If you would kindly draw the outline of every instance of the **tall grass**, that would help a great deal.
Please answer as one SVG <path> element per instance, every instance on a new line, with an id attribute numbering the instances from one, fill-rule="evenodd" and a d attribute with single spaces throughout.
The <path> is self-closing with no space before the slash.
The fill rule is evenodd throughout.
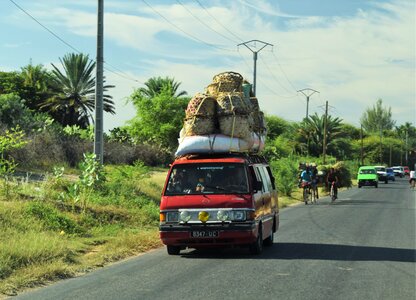
<path id="1" fill-rule="evenodd" d="M 0 194 L 0 294 L 12 295 L 24 288 L 60 278 L 67 277 L 128 256 L 161 246 L 158 236 L 159 202 L 161 190 L 164 182 L 165 170 L 154 172 L 140 164 L 133 166 L 106 167 L 106 179 L 99 188 L 91 191 L 87 208 L 84 210 L 78 202 L 72 210 L 72 204 L 68 198 L 60 196 L 68 191 L 68 187 L 78 180 L 76 176 L 69 178 L 62 176 L 48 176 L 46 182 L 38 183 L 20 182 L 14 186 L 13 197 L 6 198 Z"/>

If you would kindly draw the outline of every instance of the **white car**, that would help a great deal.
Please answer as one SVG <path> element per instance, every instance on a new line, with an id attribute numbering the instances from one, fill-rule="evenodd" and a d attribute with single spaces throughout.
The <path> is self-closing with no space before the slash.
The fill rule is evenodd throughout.
<path id="1" fill-rule="evenodd" d="M 395 174 L 395 176 L 399 176 L 400 178 L 404 177 L 405 174 L 404 169 L 403 167 L 399 166 L 396 166 L 392 167 L 393 171 Z"/>
<path id="2" fill-rule="evenodd" d="M 378 180 L 380 181 L 384 181 L 387 185 L 388 181 L 388 178 L 385 166 L 374 166 L 374 167 L 376 170 L 378 176 Z"/>

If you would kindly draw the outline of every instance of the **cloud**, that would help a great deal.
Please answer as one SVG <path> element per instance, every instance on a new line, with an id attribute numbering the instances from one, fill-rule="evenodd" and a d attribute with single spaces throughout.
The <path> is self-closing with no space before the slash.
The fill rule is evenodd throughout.
<path id="1" fill-rule="evenodd" d="M 296 90 L 308 87 L 321 91 L 319 95 L 312 96 L 310 102 L 310 112 L 323 113 L 321 107 L 327 99 L 333 108 L 333 113 L 356 126 L 362 112 L 379 98 L 392 107 L 393 117 L 400 123 L 407 121 L 415 122 L 414 106 L 415 93 L 415 4 L 411 1 L 393 1 L 373 4 L 373 8 L 361 9 L 351 16 L 303 17 L 287 14 L 271 1 L 257 1 L 255 11 L 249 1 L 241 0 L 220 4 L 203 4 L 209 12 L 192 2 L 183 5 L 152 5 L 154 10 L 146 6 L 126 2 L 119 6 L 116 2 L 109 2 L 105 16 L 105 38 L 108 42 L 106 52 L 113 55 L 105 57 L 111 64 L 116 59 L 118 67 L 144 82 L 152 76 L 170 76 L 181 82 L 181 87 L 191 94 L 201 91 L 210 82 L 214 74 L 229 70 L 240 72 L 251 80 L 253 69 L 252 53 L 247 49 L 241 48 L 236 52 L 236 36 L 242 41 L 257 39 L 273 44 L 273 54 L 269 48 L 260 51 L 257 63 L 257 90 L 261 105 L 269 113 L 299 121 L 305 116 L 306 102 L 302 95 L 296 96 Z M 70 32 L 78 36 L 94 38 L 96 34 L 96 13 L 84 11 L 78 6 L 62 8 L 51 8 L 47 10 L 37 10 L 33 13 L 53 28 Z M 113 93 L 116 101 L 131 94 L 130 84 L 125 79 L 108 74 L 109 81 L 119 86 Z M 134 69 L 119 62 L 131 61 L 132 57 L 122 57 L 125 53 L 133 55 L 139 68 Z M 276 26 L 276 19 L 286 23 L 282 28 Z M 190 12 L 208 24 L 210 28 L 198 21 Z M 122 114 L 127 114 L 133 110 L 121 110 Z M 170 23 L 153 11 L 161 13 Z M 215 32 L 231 37 L 229 40 Z M 275 15 L 282 18 L 269 18 Z M 235 34 L 231 35 L 224 27 Z M 196 41 L 193 36 L 204 42 Z M 122 54 L 116 51 L 128 51 Z M 118 122 L 123 117 L 117 116 Z"/>
<path id="2" fill-rule="evenodd" d="M 299 18 L 299 16 L 284 13 L 278 8 L 280 7 L 273 7 L 270 2 L 269 4 L 267 1 L 256 1 L 255 5 L 244 0 L 239 0 L 240 3 L 258 12 L 269 15 L 274 16 L 288 18 Z"/>

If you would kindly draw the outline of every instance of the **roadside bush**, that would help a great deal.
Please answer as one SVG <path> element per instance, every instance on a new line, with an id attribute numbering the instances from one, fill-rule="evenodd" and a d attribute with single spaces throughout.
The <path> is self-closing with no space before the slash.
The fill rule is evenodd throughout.
<path id="1" fill-rule="evenodd" d="M 35 217 L 42 221 L 45 229 L 55 231 L 63 231 L 70 234 L 78 234 L 83 233 L 83 230 L 75 221 L 59 211 L 55 208 L 47 204 L 39 202 L 32 202 L 28 204 L 26 211 L 27 214 Z"/>
<path id="2" fill-rule="evenodd" d="M 27 143 L 24 147 L 14 150 L 12 155 L 14 156 L 17 163 L 22 167 L 27 169 L 31 168 L 52 169 L 53 165 L 60 164 L 66 160 L 60 139 L 58 135 L 55 132 L 46 130 L 35 134 L 28 135 L 26 139 Z"/>
<path id="3" fill-rule="evenodd" d="M 298 178 L 298 162 L 290 158 L 283 158 L 279 160 L 271 161 L 270 165 L 273 173 L 276 179 L 276 183 L 278 188 L 278 191 L 282 193 L 287 196 L 291 196 L 292 193 L 297 186 Z"/>

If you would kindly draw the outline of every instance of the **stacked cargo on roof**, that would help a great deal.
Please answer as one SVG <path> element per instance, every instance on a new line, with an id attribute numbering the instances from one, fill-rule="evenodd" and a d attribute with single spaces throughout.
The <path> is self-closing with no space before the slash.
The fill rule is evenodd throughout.
<path id="1" fill-rule="evenodd" d="M 266 126 L 263 112 L 260 110 L 257 98 L 251 96 L 251 86 L 248 82 L 244 81 L 242 76 L 238 73 L 234 72 L 224 72 L 214 76 L 213 81 L 205 89 L 205 93 L 197 93 L 190 101 L 187 108 L 185 121 L 179 137 L 179 146 L 175 154 L 179 156 L 196 153 L 218 153 L 237 152 L 258 153 L 263 149 L 266 135 Z"/>

